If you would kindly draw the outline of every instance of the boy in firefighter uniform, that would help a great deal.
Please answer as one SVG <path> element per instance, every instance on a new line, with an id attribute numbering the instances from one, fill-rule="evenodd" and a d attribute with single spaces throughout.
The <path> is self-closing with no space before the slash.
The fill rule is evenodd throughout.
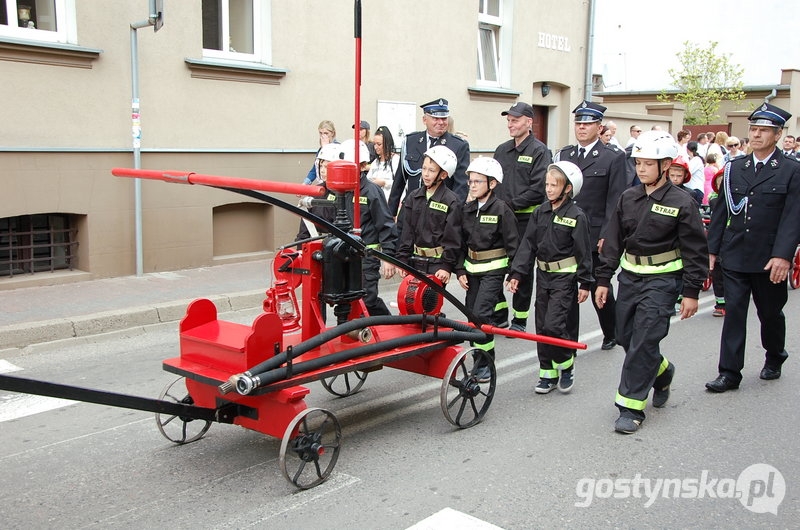
<path id="1" fill-rule="evenodd" d="M 583 176 L 578 166 L 565 160 L 548 165 L 545 181 L 546 202 L 534 212 L 511 268 L 507 287 L 513 294 L 519 287 L 520 281 L 525 275 L 532 274 L 532 263 L 537 270 L 535 309 L 536 333 L 577 341 L 579 328 L 579 303 L 587 301 L 592 283 L 592 250 L 587 215 L 573 202 L 583 185 Z M 536 393 L 545 394 L 557 387 L 563 393 L 569 393 L 574 383 L 573 369 L 576 350 L 540 343 L 537 348 L 540 364 L 539 381 L 535 388 Z"/>
<path id="2" fill-rule="evenodd" d="M 635 159 L 637 175 L 642 184 L 628 189 L 622 194 L 611 218 L 600 258 L 600 266 L 595 271 L 598 287 L 595 294 L 597 306 L 602 307 L 606 303 L 611 279 L 618 267 L 622 268 L 618 278 L 619 292 L 616 302 L 617 339 L 626 352 L 615 402 L 621 414 L 615 424 L 615 431 L 626 434 L 635 433 L 645 418 L 645 409 L 649 392 L 653 388 L 653 407 L 660 408 L 666 404 L 675 368 L 660 352 L 659 342 L 667 335 L 681 280 L 682 284 L 681 319 L 689 318 L 697 312 L 699 291 L 708 274 L 708 248 L 698 207 L 692 197 L 672 185 L 667 176 L 670 165 L 678 155 L 678 145 L 668 133 L 661 131 L 648 131 L 640 135 L 633 145 L 631 156 Z"/>
<path id="3" fill-rule="evenodd" d="M 445 180 L 456 171 L 457 163 L 456 154 L 446 147 L 439 144 L 425 151 L 421 174 L 422 186 L 409 194 L 404 201 L 402 211 L 404 218 L 396 255 L 397 259 L 427 274 L 432 274 L 444 284 L 447 284 L 457 264 L 461 246 L 461 203 L 455 193 L 444 185 Z M 407 273 L 401 269 L 400 274 L 404 277 Z"/>
<path id="4" fill-rule="evenodd" d="M 364 142 L 359 141 L 358 150 L 360 178 L 359 201 L 359 210 L 361 229 L 360 237 L 367 247 L 380 250 L 389 255 L 394 255 L 397 238 L 393 217 L 389 211 L 383 190 L 366 178 L 370 156 L 368 148 Z M 366 256 L 362 263 L 363 285 L 365 291 L 364 302 L 370 316 L 390 315 L 391 313 L 385 303 L 378 295 L 378 285 L 381 275 L 388 279 L 395 274 L 394 266 L 384 262 L 373 256 Z M 340 144 L 342 159 L 354 161 L 355 151 L 355 140 L 349 139 Z M 350 191 L 346 195 L 349 216 L 352 223 L 354 195 Z"/>
<path id="5" fill-rule="evenodd" d="M 465 304 L 483 324 L 491 324 L 498 293 L 502 292 L 504 278 L 518 246 L 518 237 L 515 214 L 505 202 L 495 196 L 494 190 L 503 180 L 503 170 L 499 162 L 490 157 L 479 157 L 472 161 L 467 170 L 469 192 L 473 200 L 463 205 L 461 232 L 462 245 L 456 272 L 459 283 L 466 291 Z M 478 382 L 488 382 L 491 374 L 489 367 L 480 357 L 476 362 L 475 373 Z M 486 352 L 491 359 L 495 360 L 494 335 L 487 335 L 487 342 L 479 344 L 473 342 L 474 346 Z"/>
<path id="6" fill-rule="evenodd" d="M 319 177 L 319 182 L 325 189 L 325 193 L 319 198 L 327 203 L 320 204 L 319 200 L 314 203 L 314 198 L 306 196 L 301 197 L 299 206 L 306 208 L 309 212 L 333 223 L 336 214 L 335 195 L 327 189 L 327 166 L 330 161 L 340 160 L 341 145 L 330 143 L 322 146 L 317 154 L 315 165 L 315 172 Z M 301 219 L 299 231 L 295 239 L 297 241 L 319 236 L 319 232 L 327 233 L 327 229 L 323 227 L 318 227 L 306 219 Z"/>

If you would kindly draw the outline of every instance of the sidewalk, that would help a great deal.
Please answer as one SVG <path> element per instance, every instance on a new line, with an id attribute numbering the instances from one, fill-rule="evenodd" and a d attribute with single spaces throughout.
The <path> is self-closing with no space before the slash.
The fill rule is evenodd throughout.
<path id="1" fill-rule="evenodd" d="M 31 345 L 78 337 L 83 337 L 155 324 L 180 321 L 189 303 L 198 298 L 207 298 L 214 302 L 219 313 L 260 308 L 263 302 L 266 289 L 270 287 L 272 275 L 272 259 L 249 262 L 229 264 L 186 270 L 95 280 L 44 287 L 28 287 L 0 292 L 0 351 L 11 348 L 24 348 Z M 396 300 L 399 276 L 389 280 L 381 280 L 380 291 L 387 305 Z"/>
<path id="2" fill-rule="evenodd" d="M 22 288 L 0 292 L 0 350 L 8 348 L 22 348 L 34 344 L 115 331 L 140 326 L 181 320 L 189 302 L 197 298 L 210 298 L 221 312 L 260 307 L 271 280 L 271 260 L 255 261 L 176 271 L 96 280 L 54 286 Z"/>

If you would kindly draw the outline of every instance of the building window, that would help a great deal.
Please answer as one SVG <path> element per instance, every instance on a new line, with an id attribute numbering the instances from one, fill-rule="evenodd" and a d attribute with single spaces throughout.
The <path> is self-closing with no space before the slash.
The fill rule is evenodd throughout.
<path id="1" fill-rule="evenodd" d="M 4 36 L 34 41 L 71 43 L 75 43 L 75 11 L 74 0 L 0 0 L 0 36 Z"/>
<path id="2" fill-rule="evenodd" d="M 241 61 L 257 62 L 265 64 L 271 64 L 270 29 L 270 0 L 202 0 L 203 39 L 203 57 Z"/>
<path id="3" fill-rule="evenodd" d="M 511 87 L 510 57 L 512 46 L 513 0 L 480 0 L 478 16 L 477 55 L 477 86 L 482 87 Z"/>
<path id="4" fill-rule="evenodd" d="M 0 218 L 0 277 L 21 274 L 74 268 L 77 260 L 77 229 L 72 228 L 71 215 L 53 213 Z"/>

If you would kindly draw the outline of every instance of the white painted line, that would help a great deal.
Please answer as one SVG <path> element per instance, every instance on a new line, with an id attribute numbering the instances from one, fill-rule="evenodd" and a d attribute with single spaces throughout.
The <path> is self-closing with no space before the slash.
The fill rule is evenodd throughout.
<path id="1" fill-rule="evenodd" d="M 448 507 L 443 509 L 427 518 L 408 528 L 407 530 L 502 530 L 502 528 L 472 516 Z"/>
<path id="2" fill-rule="evenodd" d="M 0 423 L 60 408 L 77 403 L 76 401 L 41 396 L 18 394 L 11 394 L 7 395 L 0 395 Z"/>
<path id="3" fill-rule="evenodd" d="M 282 514 L 296 510 L 316 501 L 327 495 L 360 482 L 359 478 L 342 473 L 338 473 L 334 470 L 330 478 L 320 485 L 308 490 L 303 490 L 286 497 L 281 497 L 272 502 L 267 503 L 259 508 L 238 516 L 217 527 L 219 529 L 260 527 L 267 521 Z"/>
<path id="4" fill-rule="evenodd" d="M 4 359 L 0 359 L 0 373 L 11 373 L 24 370 L 22 368 L 15 365 Z"/>

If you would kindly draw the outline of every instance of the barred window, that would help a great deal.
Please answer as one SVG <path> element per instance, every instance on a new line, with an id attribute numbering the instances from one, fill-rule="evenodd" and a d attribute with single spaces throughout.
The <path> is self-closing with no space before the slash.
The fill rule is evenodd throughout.
<path id="1" fill-rule="evenodd" d="M 74 268 L 77 260 L 77 229 L 73 228 L 71 215 L 52 213 L 0 218 L 0 277 L 39 272 Z"/>

